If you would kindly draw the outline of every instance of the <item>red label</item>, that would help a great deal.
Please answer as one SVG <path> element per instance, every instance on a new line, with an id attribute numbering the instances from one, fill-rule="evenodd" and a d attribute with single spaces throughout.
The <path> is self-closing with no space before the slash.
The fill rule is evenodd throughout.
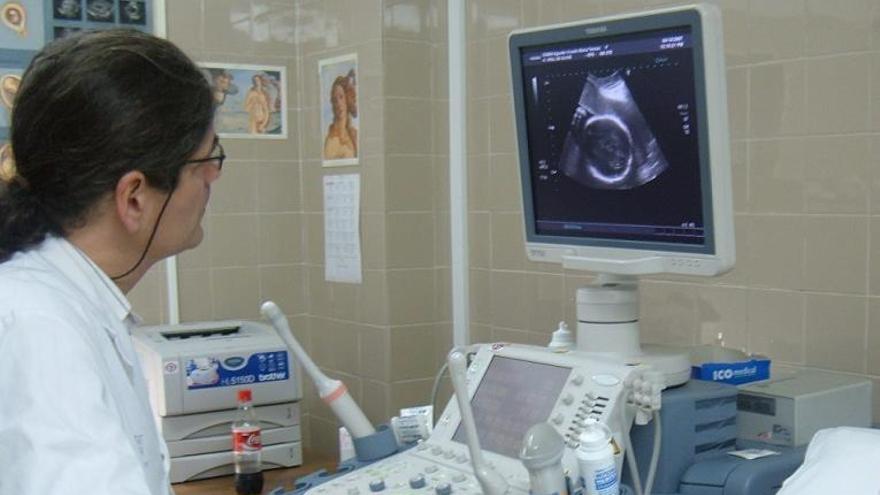
<path id="1" fill-rule="evenodd" d="M 259 450 L 262 448 L 261 437 L 261 430 L 258 428 L 250 428 L 236 429 L 232 431 L 233 439 L 233 452 L 251 452 Z"/>

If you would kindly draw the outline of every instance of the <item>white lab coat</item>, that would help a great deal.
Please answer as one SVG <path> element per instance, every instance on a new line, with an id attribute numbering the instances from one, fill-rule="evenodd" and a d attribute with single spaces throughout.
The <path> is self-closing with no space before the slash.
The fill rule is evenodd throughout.
<path id="1" fill-rule="evenodd" d="M 85 495 L 167 495 L 171 492 L 168 475 L 168 452 L 159 434 L 150 411 L 145 381 L 129 334 L 136 321 L 129 303 L 115 284 L 84 254 L 64 239 L 49 238 L 36 248 L 19 254 L 0 266 L 0 495 L 80 494 Z"/>

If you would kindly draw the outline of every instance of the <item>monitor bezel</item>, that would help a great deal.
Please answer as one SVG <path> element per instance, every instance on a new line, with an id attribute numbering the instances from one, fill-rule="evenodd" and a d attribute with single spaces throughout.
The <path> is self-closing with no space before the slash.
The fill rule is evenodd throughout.
<path id="1" fill-rule="evenodd" d="M 732 208 L 721 203 L 729 200 L 730 193 L 723 191 L 721 182 L 726 180 L 729 186 L 729 168 L 726 177 L 718 177 L 721 167 L 713 163 L 713 159 L 727 160 L 723 167 L 729 167 L 729 148 L 726 136 L 722 140 L 710 138 L 710 123 L 724 122 L 720 132 L 726 133 L 726 95 L 708 92 L 724 93 L 723 72 L 719 81 L 710 82 L 709 78 L 718 76 L 708 71 L 706 56 L 705 10 L 699 6 L 689 6 L 683 8 L 604 18 L 575 23 L 516 31 L 509 35 L 509 49 L 518 152 L 520 165 L 521 189 L 526 241 L 529 248 L 529 258 L 536 249 L 546 257 L 545 251 L 551 251 L 548 261 L 556 261 L 565 256 L 587 256 L 619 258 L 642 255 L 709 258 L 718 262 L 712 271 L 721 272 L 732 266 Z M 689 28 L 691 34 L 696 108 L 699 167 L 701 175 L 702 200 L 705 242 L 697 245 L 638 240 L 556 236 L 537 233 L 532 192 L 532 179 L 527 131 L 521 50 L 551 44 L 595 40 L 623 35 L 667 30 L 676 28 Z M 718 119 L 718 115 L 710 115 L 710 98 L 719 99 L 724 106 L 715 113 L 721 112 L 723 119 Z M 719 211 L 731 214 L 730 225 L 719 224 Z M 614 254 L 618 248 L 631 251 L 627 253 Z M 660 271 L 680 271 L 668 266 Z M 552 252 L 561 249 L 565 252 Z M 723 71 L 723 52 L 721 67 Z"/>

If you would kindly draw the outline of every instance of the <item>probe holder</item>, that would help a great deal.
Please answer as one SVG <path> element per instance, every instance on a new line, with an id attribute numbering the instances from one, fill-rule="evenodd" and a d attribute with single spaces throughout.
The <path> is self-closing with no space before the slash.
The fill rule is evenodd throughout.
<path id="1" fill-rule="evenodd" d="M 368 462 L 378 460 L 389 456 L 397 452 L 399 448 L 393 432 L 389 426 L 384 424 L 376 428 L 376 433 L 360 438 L 354 438 L 353 441 L 357 459 L 362 462 Z"/>

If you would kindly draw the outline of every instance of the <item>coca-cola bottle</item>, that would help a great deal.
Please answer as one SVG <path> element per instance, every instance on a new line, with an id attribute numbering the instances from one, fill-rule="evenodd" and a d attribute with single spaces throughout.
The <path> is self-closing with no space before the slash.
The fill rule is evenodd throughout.
<path id="1" fill-rule="evenodd" d="M 235 484 L 236 492 L 240 495 L 259 495 L 262 490 L 264 480 L 261 470 L 261 452 L 262 448 L 261 435 L 261 428 L 252 403 L 251 389 L 240 389 L 238 393 L 238 416 L 232 426 L 233 448 L 235 475 Z"/>

